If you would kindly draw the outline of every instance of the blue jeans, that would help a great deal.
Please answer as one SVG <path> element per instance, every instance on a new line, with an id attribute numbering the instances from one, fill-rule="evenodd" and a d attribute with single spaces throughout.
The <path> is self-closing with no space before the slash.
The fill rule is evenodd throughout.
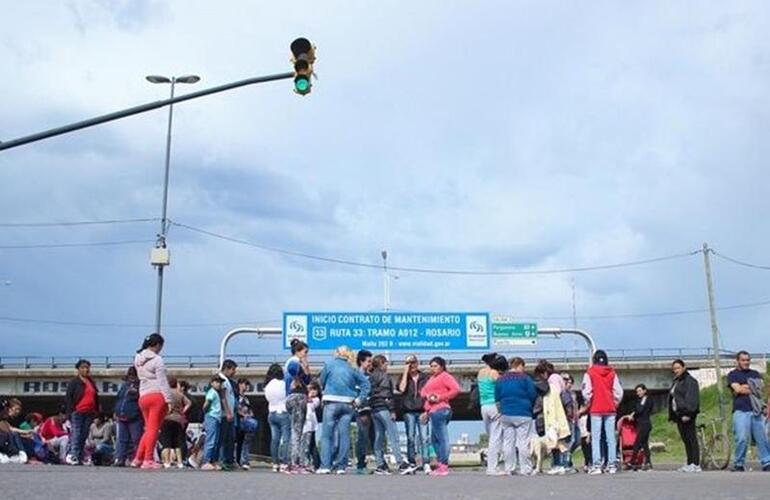
<path id="1" fill-rule="evenodd" d="M 245 464 L 249 464 L 251 447 L 255 434 L 258 428 L 258 422 L 252 417 L 240 418 L 240 429 L 241 435 L 239 464 L 243 465 Z"/>
<path id="2" fill-rule="evenodd" d="M 375 431 L 374 451 L 377 467 L 387 467 L 384 455 L 385 453 L 385 438 L 386 436 L 397 464 L 400 464 L 403 460 L 400 450 L 400 445 L 397 433 L 396 424 L 392 417 L 389 409 L 383 409 L 371 412 Z"/>
<path id="3" fill-rule="evenodd" d="M 351 404 L 347 403 L 331 402 L 324 403 L 322 429 L 321 468 L 331 470 L 333 464 L 336 470 L 344 470 L 347 468 L 350 443 L 350 424 L 355 413 L 355 411 Z M 334 463 L 333 462 L 332 452 L 334 448 L 334 438 L 335 432 L 338 432 L 339 440 L 339 445 L 337 448 Z"/>
<path id="4" fill-rule="evenodd" d="M 601 435 L 603 426 L 606 435 L 607 455 L 607 466 L 617 466 L 617 449 L 615 431 L 616 419 L 616 415 L 591 415 L 591 441 L 593 464 L 594 467 L 601 467 L 602 463 L 601 446 Z"/>
<path id="5" fill-rule="evenodd" d="M 143 432 L 144 428 L 143 419 L 139 418 L 134 420 L 117 420 L 117 443 L 116 460 L 121 463 L 132 460 Z"/>
<path id="6" fill-rule="evenodd" d="M 90 426 L 93 420 L 93 415 L 89 413 L 82 413 L 75 411 L 70 415 L 71 430 L 68 454 L 72 456 L 77 460 L 82 461 L 84 457 L 84 448 L 90 430 Z"/>
<path id="7" fill-rule="evenodd" d="M 220 457 L 221 437 L 221 420 L 208 415 L 206 415 L 204 419 L 204 429 L 206 434 L 205 438 L 203 463 L 213 463 L 218 461 Z"/>
<path id="8" fill-rule="evenodd" d="M 357 435 L 357 439 L 355 449 L 358 469 L 366 469 L 366 461 L 367 451 L 372 440 L 372 419 L 371 412 L 367 411 L 366 413 L 356 413 Z"/>
<path id="9" fill-rule="evenodd" d="M 450 447 L 449 442 L 448 425 L 452 416 L 452 411 L 449 409 L 440 409 L 430 414 L 431 436 L 431 441 L 437 456 L 437 459 L 440 464 L 448 465 L 449 461 Z"/>
<path id="10" fill-rule="evenodd" d="M 407 441 L 407 460 L 412 464 L 416 464 L 416 454 L 420 453 L 423 464 L 428 464 L 430 460 L 429 457 L 429 449 L 428 438 L 429 436 L 427 423 L 423 424 L 420 420 L 420 412 L 408 412 L 403 414 L 403 418 L 405 426 Z"/>
<path id="11" fill-rule="evenodd" d="M 290 418 L 287 412 L 278 413 L 272 411 L 268 416 L 268 421 L 271 431 L 271 439 L 270 448 L 272 461 L 274 465 L 283 465 L 288 464 L 288 449 L 290 438 Z"/>
<path id="12" fill-rule="evenodd" d="M 757 445 L 757 453 L 763 467 L 770 464 L 770 445 L 768 445 L 768 439 L 765 433 L 765 417 L 762 415 L 756 416 L 752 412 L 738 411 L 733 412 L 733 428 L 736 444 L 734 465 L 737 467 L 745 466 L 745 461 L 750 439 L 753 438 Z"/>

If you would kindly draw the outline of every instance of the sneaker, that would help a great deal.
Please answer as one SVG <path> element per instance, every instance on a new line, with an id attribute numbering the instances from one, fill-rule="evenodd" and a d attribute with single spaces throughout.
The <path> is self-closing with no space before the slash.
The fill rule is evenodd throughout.
<path id="1" fill-rule="evenodd" d="M 241 468 L 242 470 L 246 470 L 246 471 L 250 470 L 250 465 L 247 463 L 243 464 L 242 463 Z"/>
<path id="2" fill-rule="evenodd" d="M 564 468 L 561 466 L 556 466 L 547 471 L 546 475 L 560 475 L 564 474 Z"/>
<path id="3" fill-rule="evenodd" d="M 607 472 L 609 474 L 615 474 L 619 471 L 618 470 L 617 466 L 613 465 L 612 465 L 608 467 Z"/>
<path id="4" fill-rule="evenodd" d="M 417 466 L 415 464 L 411 464 L 407 462 L 403 462 L 399 467 L 399 474 L 401 475 L 405 475 L 412 474 L 417 470 Z"/>
<path id="5" fill-rule="evenodd" d="M 316 471 L 316 474 L 321 475 L 327 475 L 331 473 L 331 472 L 329 469 L 321 468 Z"/>
<path id="6" fill-rule="evenodd" d="M 741 465 L 736 465 L 730 470 L 733 472 L 745 472 L 745 467 Z"/>
<path id="7" fill-rule="evenodd" d="M 76 465 L 80 465 L 80 461 L 76 458 L 73 456 L 68 454 L 65 458 L 65 462 L 67 465 L 71 465 L 75 466 Z"/>
<path id="8" fill-rule="evenodd" d="M 375 469 L 374 474 L 377 475 L 391 475 L 391 473 L 387 466 L 379 466 Z"/>
<path id="9" fill-rule="evenodd" d="M 169 469 L 171 468 L 171 464 L 169 463 L 163 463 L 163 468 L 165 469 Z"/>
<path id="10" fill-rule="evenodd" d="M 163 465 L 157 462 L 151 461 L 144 461 L 141 466 L 140 469 L 147 470 L 153 470 L 163 468 Z"/>
<path id="11" fill-rule="evenodd" d="M 696 473 L 701 473 L 702 471 L 702 469 L 700 465 L 693 465 L 691 471 L 691 472 Z"/>
<path id="12" fill-rule="evenodd" d="M 178 470 L 179 468 L 180 470 L 185 468 L 185 464 L 183 463 L 178 463 L 177 466 Z"/>
<path id="13" fill-rule="evenodd" d="M 677 472 L 683 473 L 687 473 L 691 472 L 692 468 L 693 467 L 689 464 L 685 465 L 684 465 L 677 469 Z"/>
<path id="14" fill-rule="evenodd" d="M 346 474 L 346 470 L 344 469 L 340 469 L 335 472 L 337 476 L 338 475 L 344 475 Z"/>
<path id="15" fill-rule="evenodd" d="M 646 471 L 653 470 L 653 465 L 650 463 L 647 463 L 643 464 L 641 469 L 642 471 Z"/>
<path id="16" fill-rule="evenodd" d="M 134 460 L 130 462 L 130 467 L 133 468 L 138 468 L 140 467 L 142 463 L 141 461 Z"/>
<path id="17" fill-rule="evenodd" d="M 573 467 L 568 467 L 570 468 L 565 468 L 564 473 L 564 475 L 573 475 L 578 473 L 578 470 Z"/>
<path id="18" fill-rule="evenodd" d="M 279 466 L 279 472 L 284 473 L 289 473 L 289 466 L 285 464 L 283 464 Z"/>
<path id="19" fill-rule="evenodd" d="M 0 453 L 0 464 L 6 464 L 10 463 L 10 456 L 9 458 L 6 454 Z"/>
<path id="20" fill-rule="evenodd" d="M 448 465 L 444 464 L 439 464 L 437 468 L 431 474 L 431 476 L 446 476 L 449 474 L 449 470 Z"/>
<path id="21" fill-rule="evenodd" d="M 209 463 L 207 463 L 201 466 L 201 470 L 207 471 L 211 471 L 216 470 L 216 468 L 213 464 Z"/>
<path id="22" fill-rule="evenodd" d="M 426 475 L 430 475 L 432 471 L 431 465 L 427 463 L 423 465 L 423 470 Z"/>
<path id="23" fill-rule="evenodd" d="M 18 454 L 13 456 L 9 457 L 9 462 L 13 464 L 23 464 L 27 463 L 27 458 L 28 458 L 25 452 L 21 451 Z"/>
<path id="24" fill-rule="evenodd" d="M 200 467 L 200 464 L 197 459 L 194 458 L 196 457 L 190 456 L 188 459 L 188 463 L 191 467 L 196 468 L 196 469 Z"/>
<path id="25" fill-rule="evenodd" d="M 490 476 L 500 476 L 513 475 L 513 472 L 508 473 L 499 471 L 500 470 L 496 470 L 492 471 L 486 471 L 485 475 Z"/>
<path id="26" fill-rule="evenodd" d="M 117 459 L 113 462 L 112 466 L 115 467 L 126 467 L 126 463 L 125 461 L 117 460 Z"/>
<path id="27" fill-rule="evenodd" d="M 272 468 L 272 472 L 276 473 L 280 472 L 278 471 L 280 470 L 278 465 L 273 465 Z"/>
<path id="28" fill-rule="evenodd" d="M 601 475 L 603 472 L 601 468 L 602 467 L 594 466 L 590 468 L 587 474 L 590 475 Z"/>
<path id="29" fill-rule="evenodd" d="M 372 472 L 366 468 L 357 468 L 355 472 L 356 475 L 368 475 Z"/>

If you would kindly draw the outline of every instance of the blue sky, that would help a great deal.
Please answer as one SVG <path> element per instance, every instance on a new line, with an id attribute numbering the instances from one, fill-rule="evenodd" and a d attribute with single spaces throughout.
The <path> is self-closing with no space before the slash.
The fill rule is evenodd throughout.
<path id="1" fill-rule="evenodd" d="M 175 221 L 244 240 L 295 251 L 378 264 L 384 247 L 393 266 L 483 270 L 550 269 L 618 263 L 694 251 L 706 240 L 722 254 L 768 266 L 766 214 L 770 208 L 765 160 L 769 151 L 770 15 L 763 1 L 708 5 L 701 2 L 405 2 L 180 2 L 81 0 L 19 3 L 2 0 L 0 55 L 6 77 L 0 81 L 0 139 L 8 139 L 163 97 L 169 88 L 145 82 L 145 74 L 200 74 L 199 88 L 289 69 L 288 44 L 304 34 L 318 44 L 317 80 L 309 97 L 293 95 L 290 82 L 270 83 L 182 104 L 175 111 L 169 216 Z M 657 317 L 590 319 L 585 317 L 696 309 L 707 306 L 701 254 L 650 265 L 592 272 L 494 277 L 401 273 L 393 285 L 392 308 L 416 311 L 488 311 L 540 319 L 541 326 L 571 325 L 571 279 L 575 280 L 578 323 L 607 348 L 704 347 L 711 343 L 707 313 Z M 131 352 L 154 320 L 155 274 L 148 261 L 151 242 L 119 246 L 57 249 L 0 249 L 0 279 L 14 282 L 0 288 L 0 333 L 4 355 L 105 355 Z M 376 271 L 286 257 L 173 227 L 169 237 L 173 265 L 167 271 L 164 318 L 170 354 L 212 354 L 228 325 L 276 322 L 287 310 L 373 310 L 383 307 L 382 274 Z M 0 153 L 0 223 L 160 217 L 166 114 L 161 110 Z M 159 228 L 153 223 L 36 229 L 0 227 L 0 245 L 154 239 Z M 713 260 L 718 307 L 770 300 L 766 271 Z M 718 311 L 719 324 L 726 347 L 765 350 L 770 306 Z M 11 318 L 146 326 L 101 327 L 19 322 Z M 243 340 L 234 347 L 244 352 L 271 351 L 276 347 Z M 546 348 L 572 347 L 572 343 L 542 341 Z"/>

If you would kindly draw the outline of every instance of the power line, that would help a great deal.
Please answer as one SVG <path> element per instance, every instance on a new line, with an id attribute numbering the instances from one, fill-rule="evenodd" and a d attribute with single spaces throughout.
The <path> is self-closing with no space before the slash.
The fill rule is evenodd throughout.
<path id="1" fill-rule="evenodd" d="M 590 315 L 578 316 L 577 319 L 589 320 L 606 319 L 622 319 L 635 318 L 675 316 L 706 313 L 710 310 L 707 308 L 700 308 L 698 309 L 690 309 L 652 312 L 603 315 Z M 718 307 L 714 309 L 723 311 L 750 308 L 766 306 L 770 305 L 770 300 Z M 555 320 L 572 320 L 573 316 L 549 316 L 531 317 L 525 316 L 520 319 Z"/>
<path id="2" fill-rule="evenodd" d="M 155 240 L 122 240 L 118 241 L 88 242 L 67 243 L 45 244 L 30 244 L 8 245 L 0 245 L 0 249 L 48 249 L 63 248 L 86 247 L 109 246 L 116 246 L 143 243 L 155 243 Z"/>
<path id="3" fill-rule="evenodd" d="M 750 263 L 729 257 L 724 255 L 717 252 L 712 249 L 712 253 L 716 256 L 722 259 L 741 266 L 757 269 L 766 270 L 770 270 L 770 266 L 759 265 Z"/>
<path id="4" fill-rule="evenodd" d="M 18 317 L 0 316 L 0 321 L 30 324 L 41 324 L 59 326 L 93 327 L 102 328 L 152 328 L 156 325 L 147 323 L 121 323 L 99 322 L 85 322 L 58 320 L 39 319 Z M 166 327 L 179 328 L 218 327 L 228 327 L 236 325 L 269 324 L 281 322 L 281 320 L 271 319 L 269 320 L 253 320 L 249 321 L 218 323 L 189 323 L 171 324 L 165 325 Z"/>
<path id="5" fill-rule="evenodd" d="M 617 263 L 582 267 L 561 268 L 545 270 L 466 270 L 410 267 L 388 266 L 391 270 L 404 272 L 430 274 L 492 276 L 517 275 L 534 275 L 557 274 L 605 270 L 642 265 L 689 257 L 703 252 L 699 249 L 694 251 L 647 259 Z M 204 235 L 274 253 L 313 260 L 349 266 L 381 270 L 383 265 L 362 262 L 339 258 L 328 257 L 274 247 L 224 235 L 178 222 L 170 221 L 170 224 Z"/>
<path id="6" fill-rule="evenodd" d="M 60 326 L 94 327 L 103 328 L 152 328 L 154 324 L 141 323 L 84 322 L 0 316 L 0 321 L 20 323 L 53 325 Z M 588 315 L 578 316 L 577 319 L 584 320 L 619 319 L 674 316 L 696 314 L 708 312 L 706 308 L 665 311 L 601 315 Z M 260 325 L 281 323 L 281 319 L 272 318 L 263 320 L 237 321 L 217 323 L 187 323 L 167 324 L 171 328 L 227 327 L 238 325 Z M 722 311 L 761 307 L 770 305 L 770 300 L 761 301 L 717 307 L 716 310 Z M 571 320 L 574 316 L 522 316 L 518 319 L 527 320 Z M 402 312 L 412 312 L 414 311 L 398 310 Z"/>
<path id="7" fill-rule="evenodd" d="M 73 221 L 51 222 L 24 223 L 14 222 L 0 223 L 0 228 L 29 228 L 52 227 L 66 227 L 92 225 L 103 225 L 120 224 L 133 223 L 156 222 L 160 220 L 159 218 L 135 218 L 133 219 L 118 219 L 96 220 Z"/>

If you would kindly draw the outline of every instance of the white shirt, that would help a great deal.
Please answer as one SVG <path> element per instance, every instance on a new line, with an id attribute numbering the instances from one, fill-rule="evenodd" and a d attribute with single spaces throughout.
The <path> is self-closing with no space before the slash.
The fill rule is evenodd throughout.
<path id="1" fill-rule="evenodd" d="M 266 399 L 268 402 L 268 408 L 269 412 L 284 413 L 286 412 L 286 397 L 287 399 L 285 382 L 283 380 L 273 379 L 267 385 L 264 390 Z"/>
<path id="2" fill-rule="evenodd" d="M 316 411 L 320 404 L 320 399 L 316 397 L 308 401 L 307 406 L 307 410 L 305 423 L 303 429 L 303 433 L 316 432 L 318 427 L 318 422 L 317 418 Z"/>

